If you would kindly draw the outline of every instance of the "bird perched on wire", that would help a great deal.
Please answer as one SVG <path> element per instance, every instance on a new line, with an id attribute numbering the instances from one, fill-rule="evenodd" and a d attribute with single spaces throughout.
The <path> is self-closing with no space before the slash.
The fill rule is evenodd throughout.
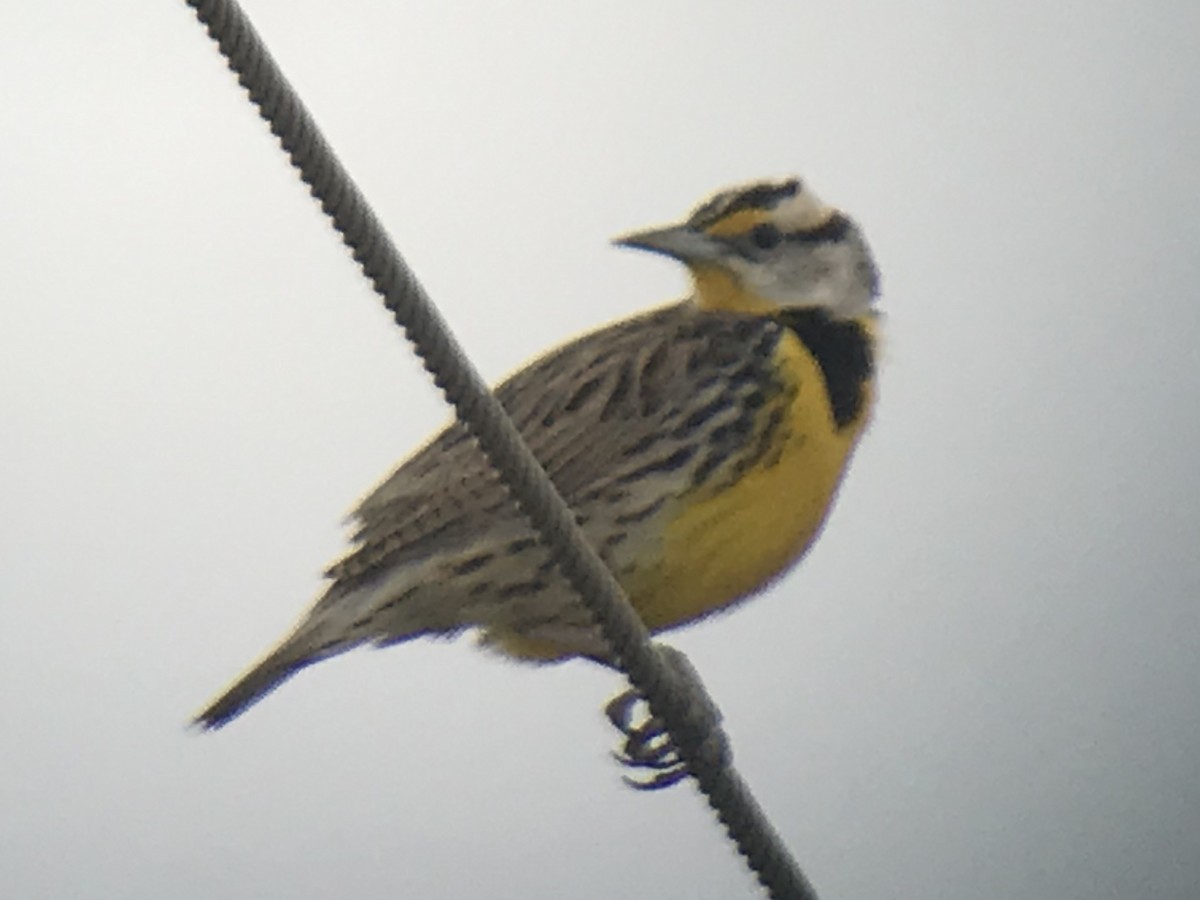
<path id="1" fill-rule="evenodd" d="M 627 234 L 615 243 L 676 258 L 690 270 L 694 288 L 687 299 L 599 329 L 547 353 L 502 382 L 495 393 L 575 514 L 582 528 L 652 633 L 697 620 L 753 594 L 800 559 L 820 531 L 873 404 L 877 272 L 863 235 L 851 218 L 824 204 L 798 179 L 754 183 L 718 192 L 680 223 Z M 382 646 L 475 628 L 483 644 L 516 658 L 545 661 L 584 656 L 606 662 L 606 648 L 588 614 L 466 430 L 455 422 L 409 458 L 357 505 L 352 550 L 327 570 L 328 586 L 287 637 L 196 717 L 203 727 L 221 727 L 305 667 L 363 644 Z"/>

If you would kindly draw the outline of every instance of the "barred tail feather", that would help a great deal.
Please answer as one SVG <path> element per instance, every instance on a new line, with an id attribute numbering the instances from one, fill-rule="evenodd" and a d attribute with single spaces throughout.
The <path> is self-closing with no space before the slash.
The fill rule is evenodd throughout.
<path id="1" fill-rule="evenodd" d="M 207 707 L 195 716 L 193 723 L 206 730 L 222 727 L 279 687 L 303 668 L 366 643 L 383 646 L 411 639 L 426 633 L 451 631 L 463 627 L 453 620 L 444 625 L 432 625 L 426 607 L 398 602 L 411 597 L 416 588 L 406 586 L 413 576 L 404 572 L 404 581 L 397 587 L 394 577 L 348 589 L 341 589 L 335 584 L 319 599 L 287 638 L 241 676 Z M 380 615 L 381 605 L 389 615 Z"/>
<path id="2" fill-rule="evenodd" d="M 348 650 L 358 642 L 353 641 L 320 650 L 314 653 L 297 648 L 294 642 L 289 640 L 270 653 L 237 679 L 229 688 L 194 718 L 193 723 L 206 730 L 221 728 L 282 685 L 287 680 L 302 669 L 321 660 Z"/>

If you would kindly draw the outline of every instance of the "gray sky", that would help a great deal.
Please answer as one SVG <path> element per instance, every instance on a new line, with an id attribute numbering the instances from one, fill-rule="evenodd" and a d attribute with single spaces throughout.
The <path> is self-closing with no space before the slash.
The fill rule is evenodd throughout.
<path id="1" fill-rule="evenodd" d="M 1194 2 L 1055 4 L 1018 0 L 965 3 L 413 3 L 250 0 L 257 24 L 483 372 L 495 378 L 566 336 L 678 295 L 685 281 L 667 262 L 607 247 L 611 234 L 675 217 L 726 182 L 796 173 L 863 223 L 884 274 L 887 339 L 879 409 L 824 537 L 805 563 L 759 601 L 670 638 L 698 664 L 724 712 L 738 763 L 825 898 L 1194 898 L 1200 888 L 1200 475 L 1200 328 L 1199 7 Z M 755 897 L 755 888 L 690 786 L 649 797 L 622 788 L 599 707 L 619 681 L 586 663 L 535 670 L 476 653 L 468 640 L 352 654 L 308 671 L 225 731 L 202 737 L 183 728 L 188 715 L 285 630 L 319 588 L 319 569 L 342 550 L 341 514 L 398 459 L 446 419 L 444 408 L 182 2 L 63 2 L 0 10 L 0 197 L 0 508 L 0 894 L 16 898 Z"/>

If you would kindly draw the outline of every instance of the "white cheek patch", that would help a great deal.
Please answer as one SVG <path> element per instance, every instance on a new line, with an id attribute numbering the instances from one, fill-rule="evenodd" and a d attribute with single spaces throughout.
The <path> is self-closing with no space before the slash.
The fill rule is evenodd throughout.
<path id="1" fill-rule="evenodd" d="M 785 232 L 814 231 L 826 223 L 835 212 L 833 208 L 825 206 L 816 195 L 806 188 L 802 188 L 795 195 L 780 202 L 771 212 L 771 221 Z"/>

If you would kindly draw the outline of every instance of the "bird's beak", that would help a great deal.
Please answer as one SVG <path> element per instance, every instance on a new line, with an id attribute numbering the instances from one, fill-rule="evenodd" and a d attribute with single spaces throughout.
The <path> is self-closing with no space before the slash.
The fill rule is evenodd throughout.
<path id="1" fill-rule="evenodd" d="M 721 254 L 720 244 L 713 238 L 686 224 L 679 224 L 629 233 L 613 239 L 614 245 L 640 249 L 665 255 L 686 262 L 697 262 L 717 259 Z"/>

